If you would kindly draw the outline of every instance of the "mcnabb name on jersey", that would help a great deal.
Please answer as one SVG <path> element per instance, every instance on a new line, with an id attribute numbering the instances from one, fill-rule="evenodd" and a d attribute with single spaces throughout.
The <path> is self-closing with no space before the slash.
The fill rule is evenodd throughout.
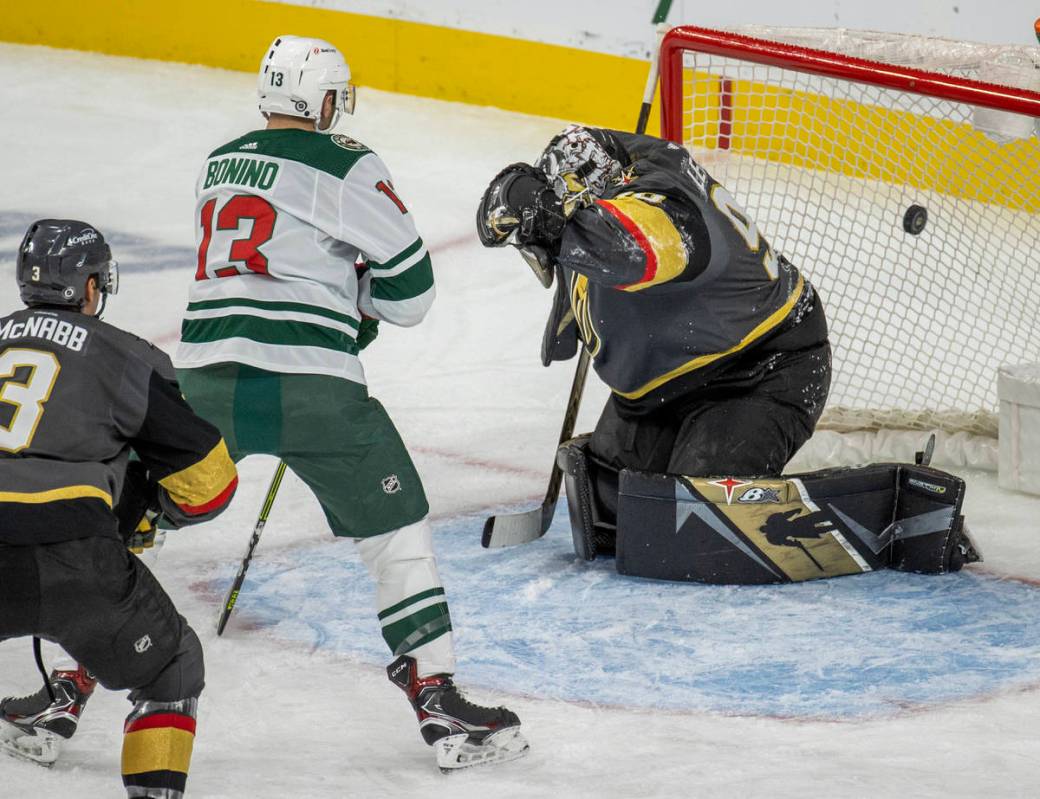
<path id="1" fill-rule="evenodd" d="M 75 352 L 81 352 L 89 333 L 85 328 L 60 319 L 46 312 L 40 312 L 21 322 L 10 318 L 0 323 L 0 340 L 7 340 L 31 337 L 47 340 Z"/>

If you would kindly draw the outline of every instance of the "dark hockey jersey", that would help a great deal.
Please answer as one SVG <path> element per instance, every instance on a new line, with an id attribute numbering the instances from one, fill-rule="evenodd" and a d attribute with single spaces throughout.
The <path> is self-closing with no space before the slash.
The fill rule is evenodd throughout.
<path id="1" fill-rule="evenodd" d="M 822 308 L 806 278 L 772 248 L 732 196 L 678 145 L 656 138 L 599 129 L 589 130 L 622 165 L 622 178 L 590 206 L 576 211 L 567 222 L 556 258 L 579 334 L 593 357 L 593 366 L 623 407 L 638 414 L 680 397 L 725 382 L 726 376 L 745 381 L 764 364 L 767 351 L 799 349 L 825 342 L 827 334 Z"/>
<path id="2" fill-rule="evenodd" d="M 238 482 L 235 466 L 217 429 L 194 413 L 181 396 L 168 356 L 146 342 L 90 316 L 60 308 L 29 308 L 0 319 L 0 544 L 42 544 L 93 536 L 117 536 L 117 522 L 112 510 L 119 497 L 131 448 L 147 468 L 150 480 L 158 482 L 160 503 L 165 517 L 176 526 L 212 518 L 228 504 Z"/>

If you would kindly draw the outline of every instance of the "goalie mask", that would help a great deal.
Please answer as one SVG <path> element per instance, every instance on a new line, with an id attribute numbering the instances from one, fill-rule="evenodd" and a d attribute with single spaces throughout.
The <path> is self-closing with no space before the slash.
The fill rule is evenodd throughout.
<path id="1" fill-rule="evenodd" d="M 541 155 L 536 164 L 547 176 L 556 195 L 563 202 L 568 215 L 574 208 L 587 206 L 597 197 L 601 196 L 613 183 L 620 179 L 622 170 L 620 162 L 613 158 L 603 145 L 584 127 L 571 125 L 553 139 Z"/>
<path id="2" fill-rule="evenodd" d="M 332 44 L 320 39 L 287 35 L 276 38 L 267 51 L 261 65 L 258 80 L 259 109 L 265 118 L 274 113 L 314 120 L 316 131 L 327 134 L 332 132 L 342 113 L 353 114 L 356 98 L 356 89 L 350 82 L 350 70 L 341 53 Z M 319 128 L 324 100 L 328 91 L 335 91 L 334 114 L 327 127 Z"/>

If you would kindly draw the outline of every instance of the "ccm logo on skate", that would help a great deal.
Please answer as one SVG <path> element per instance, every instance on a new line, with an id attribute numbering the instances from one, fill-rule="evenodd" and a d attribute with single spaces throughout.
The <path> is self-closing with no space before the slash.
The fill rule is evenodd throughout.
<path id="1" fill-rule="evenodd" d="M 922 481 L 911 477 L 908 481 L 909 485 L 937 494 L 945 494 L 947 490 L 946 487 Z"/>
<path id="2" fill-rule="evenodd" d="M 138 654 L 142 654 L 152 647 L 152 642 L 149 635 L 146 634 L 134 643 L 134 649 Z"/>
<path id="3" fill-rule="evenodd" d="M 401 671 L 406 669 L 409 663 L 405 662 L 400 665 L 392 671 L 390 675 L 392 679 L 396 677 Z"/>

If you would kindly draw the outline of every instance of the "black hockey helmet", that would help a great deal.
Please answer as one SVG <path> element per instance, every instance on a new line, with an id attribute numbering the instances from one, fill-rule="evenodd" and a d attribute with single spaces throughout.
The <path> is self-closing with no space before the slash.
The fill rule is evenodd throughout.
<path id="1" fill-rule="evenodd" d="M 89 224 L 74 220 L 44 219 L 34 222 L 28 229 L 19 248 L 17 259 L 17 277 L 22 301 L 27 305 L 54 305 L 82 307 L 86 299 L 86 284 L 89 276 L 95 276 L 102 296 L 118 292 L 118 269 L 110 250 L 101 233 Z"/>

